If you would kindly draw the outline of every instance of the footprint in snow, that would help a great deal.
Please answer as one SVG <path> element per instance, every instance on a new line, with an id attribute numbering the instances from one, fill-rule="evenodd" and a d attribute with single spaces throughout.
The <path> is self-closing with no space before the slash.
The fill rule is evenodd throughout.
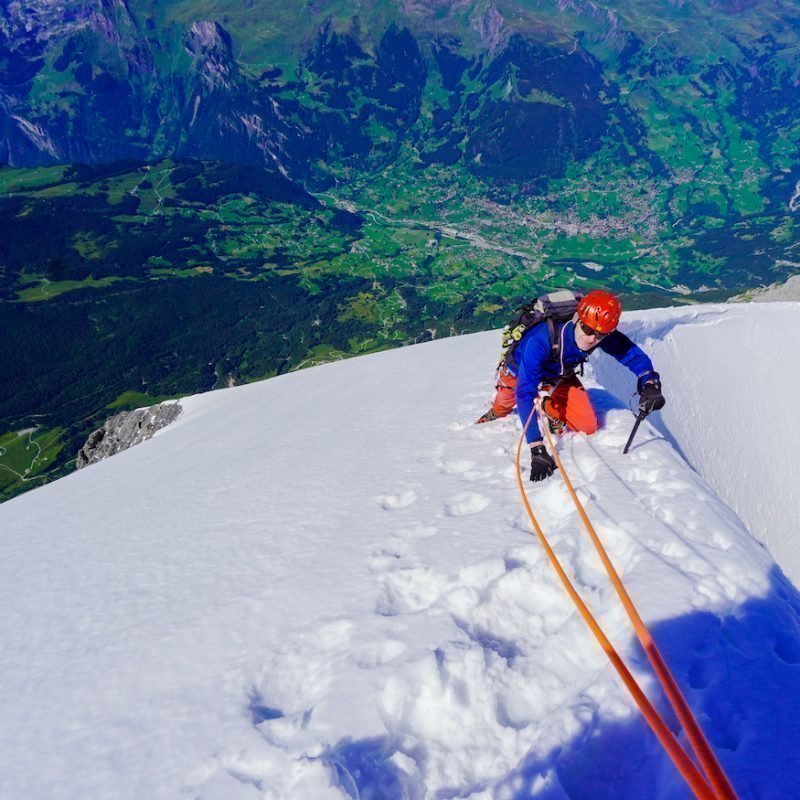
<path id="1" fill-rule="evenodd" d="M 408 550 L 408 545 L 404 542 L 400 541 L 393 537 L 390 541 L 385 544 L 380 544 L 373 546 L 370 550 L 369 568 L 374 572 L 382 573 L 389 569 L 395 568 L 399 563 Z"/>
<path id="2" fill-rule="evenodd" d="M 448 467 L 447 463 L 442 468 L 442 472 L 456 476 L 465 482 L 472 482 L 485 481 L 495 476 L 497 472 L 496 468 L 492 466 L 477 466 L 475 462 L 463 461 L 465 462 L 456 462 L 459 466 L 456 468 Z"/>
<path id="3" fill-rule="evenodd" d="M 464 492 L 456 495 L 449 499 L 445 504 L 445 513 L 449 516 L 459 517 L 480 513 L 486 509 L 490 504 L 490 499 L 483 495 L 472 492 Z"/>
<path id="4" fill-rule="evenodd" d="M 781 632 L 778 636 L 773 648 L 776 655 L 780 660 L 787 664 L 794 665 L 800 664 L 800 646 L 795 637 Z"/>
<path id="5" fill-rule="evenodd" d="M 453 475 L 462 475 L 470 471 L 476 466 L 476 462 L 474 461 L 462 459 L 446 459 L 441 462 L 440 466 L 442 473 Z"/>
<path id="6" fill-rule="evenodd" d="M 452 585 L 449 577 L 426 566 L 416 566 L 395 569 L 384 576 L 382 592 L 376 607 L 376 612 L 383 616 L 392 616 L 408 613 L 415 613 L 428 609 L 438 601 Z"/>
<path id="7" fill-rule="evenodd" d="M 690 665 L 688 672 L 688 681 L 691 688 L 697 690 L 705 690 L 714 683 L 720 679 L 718 662 L 709 660 L 697 660 Z"/>
<path id="8" fill-rule="evenodd" d="M 388 510 L 398 510 L 409 506 L 415 502 L 417 498 L 416 492 L 412 489 L 408 489 L 397 494 L 380 496 L 378 499 L 383 509 Z"/>
<path id="9" fill-rule="evenodd" d="M 407 645 L 398 640 L 389 637 L 385 639 L 374 641 L 365 641 L 354 646 L 351 656 L 359 669 L 373 669 L 396 659 L 407 650 Z"/>

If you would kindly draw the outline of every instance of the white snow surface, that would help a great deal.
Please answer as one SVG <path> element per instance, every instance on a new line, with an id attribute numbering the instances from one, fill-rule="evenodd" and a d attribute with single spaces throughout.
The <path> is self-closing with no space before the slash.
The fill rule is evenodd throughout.
<path id="1" fill-rule="evenodd" d="M 788 302 L 744 306 L 710 305 L 695 307 L 692 311 L 668 309 L 626 314 L 626 331 L 648 351 L 661 375 L 668 403 L 662 413 L 653 417 L 655 425 L 740 516 L 752 533 L 766 546 L 795 585 L 800 585 L 800 500 L 797 493 L 800 486 L 800 425 L 796 417 L 800 390 L 800 352 L 794 343 L 794 330 L 800 326 L 800 303 Z M 627 401 L 633 391 L 626 371 L 620 371 L 613 359 L 602 357 L 594 361 L 599 382 Z"/>
<path id="2" fill-rule="evenodd" d="M 116 798 L 279 799 L 681 800 L 692 797 L 559 585 L 521 507 L 512 465 L 520 426 L 516 417 L 481 426 L 472 424 L 489 400 L 500 337 L 492 333 L 443 340 L 298 372 L 255 384 L 187 398 L 180 419 L 144 444 L 0 506 L 0 799 Z M 799 796 L 800 595 L 747 527 L 797 569 L 797 353 L 790 345 L 799 317 L 797 303 L 660 310 L 626 315 L 622 326 L 651 351 L 670 402 L 655 425 L 645 421 L 629 454 L 621 453 L 634 419 L 626 406 L 635 379 L 623 368 L 598 358 L 585 378 L 604 425 L 594 437 L 568 434 L 558 440 L 561 457 L 618 569 L 742 799 L 783 800 Z M 534 509 L 577 586 L 659 709 L 665 704 L 558 474 L 527 489 Z"/>

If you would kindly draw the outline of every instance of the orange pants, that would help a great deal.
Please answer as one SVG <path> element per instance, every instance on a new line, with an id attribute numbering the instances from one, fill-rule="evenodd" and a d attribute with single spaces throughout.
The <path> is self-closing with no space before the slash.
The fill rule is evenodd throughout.
<path id="1" fill-rule="evenodd" d="M 553 418 L 565 423 L 570 430 L 591 434 L 595 433 L 598 427 L 597 417 L 590 401 L 588 394 L 577 376 L 573 375 L 560 380 L 553 388 L 548 385 L 541 386 L 546 391 L 552 389 L 545 405 L 546 413 Z M 516 394 L 517 377 L 510 372 L 504 363 L 497 371 L 496 391 L 492 407 L 498 417 L 508 416 L 516 404 Z"/>
<path id="2" fill-rule="evenodd" d="M 515 407 L 516 401 L 515 395 L 517 382 L 517 376 L 511 373 L 508 369 L 507 365 L 503 363 L 498 368 L 496 376 L 496 391 L 493 400 L 492 409 L 498 417 L 503 417 L 509 415 Z"/>

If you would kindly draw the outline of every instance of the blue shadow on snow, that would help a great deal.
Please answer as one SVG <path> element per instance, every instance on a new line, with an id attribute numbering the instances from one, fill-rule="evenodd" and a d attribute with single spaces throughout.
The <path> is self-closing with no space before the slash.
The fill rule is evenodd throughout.
<path id="1" fill-rule="evenodd" d="M 407 800 L 414 795 L 409 794 L 403 775 L 389 759 L 396 751 L 385 738 L 378 737 L 355 741 L 348 739 L 341 741 L 334 747 L 327 750 L 322 756 L 322 760 L 332 772 L 333 784 L 344 790 L 349 797 L 359 800 Z"/>
<path id="2" fill-rule="evenodd" d="M 800 595 L 776 566 L 770 575 L 771 589 L 765 598 L 751 599 L 724 617 L 701 611 L 654 625 L 651 633 L 737 791 L 740 800 L 789 800 L 800 798 L 800 624 Z M 638 713 L 628 723 L 608 723 L 597 717 L 587 722 L 578 736 L 544 756 L 530 756 L 493 786 L 457 787 L 437 793 L 439 800 L 488 790 L 491 796 L 511 800 L 691 800 L 692 794 Z M 422 785 L 416 785 L 389 760 L 397 749 L 386 739 L 377 738 L 358 741 L 347 739 L 328 749 L 321 759 L 330 767 L 333 783 L 357 800 L 409 800 L 430 796 Z M 674 731 L 679 728 L 662 695 L 650 696 Z M 641 668 L 647 660 L 638 643 L 629 648 L 631 666 Z M 425 750 L 405 754 L 415 760 L 424 775 Z"/>

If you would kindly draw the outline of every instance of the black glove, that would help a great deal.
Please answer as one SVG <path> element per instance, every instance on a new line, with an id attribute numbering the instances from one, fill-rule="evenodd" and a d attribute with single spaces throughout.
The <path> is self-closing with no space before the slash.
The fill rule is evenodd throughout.
<path id="1" fill-rule="evenodd" d="M 551 475 L 557 467 L 555 461 L 542 444 L 531 447 L 531 470 L 530 481 L 537 482 L 542 481 Z"/>
<path id="2" fill-rule="evenodd" d="M 637 389 L 640 396 L 639 401 L 639 412 L 645 416 L 664 407 L 665 403 L 665 399 L 662 393 L 660 378 L 657 373 L 651 373 L 648 375 L 642 376 L 639 380 Z"/>

